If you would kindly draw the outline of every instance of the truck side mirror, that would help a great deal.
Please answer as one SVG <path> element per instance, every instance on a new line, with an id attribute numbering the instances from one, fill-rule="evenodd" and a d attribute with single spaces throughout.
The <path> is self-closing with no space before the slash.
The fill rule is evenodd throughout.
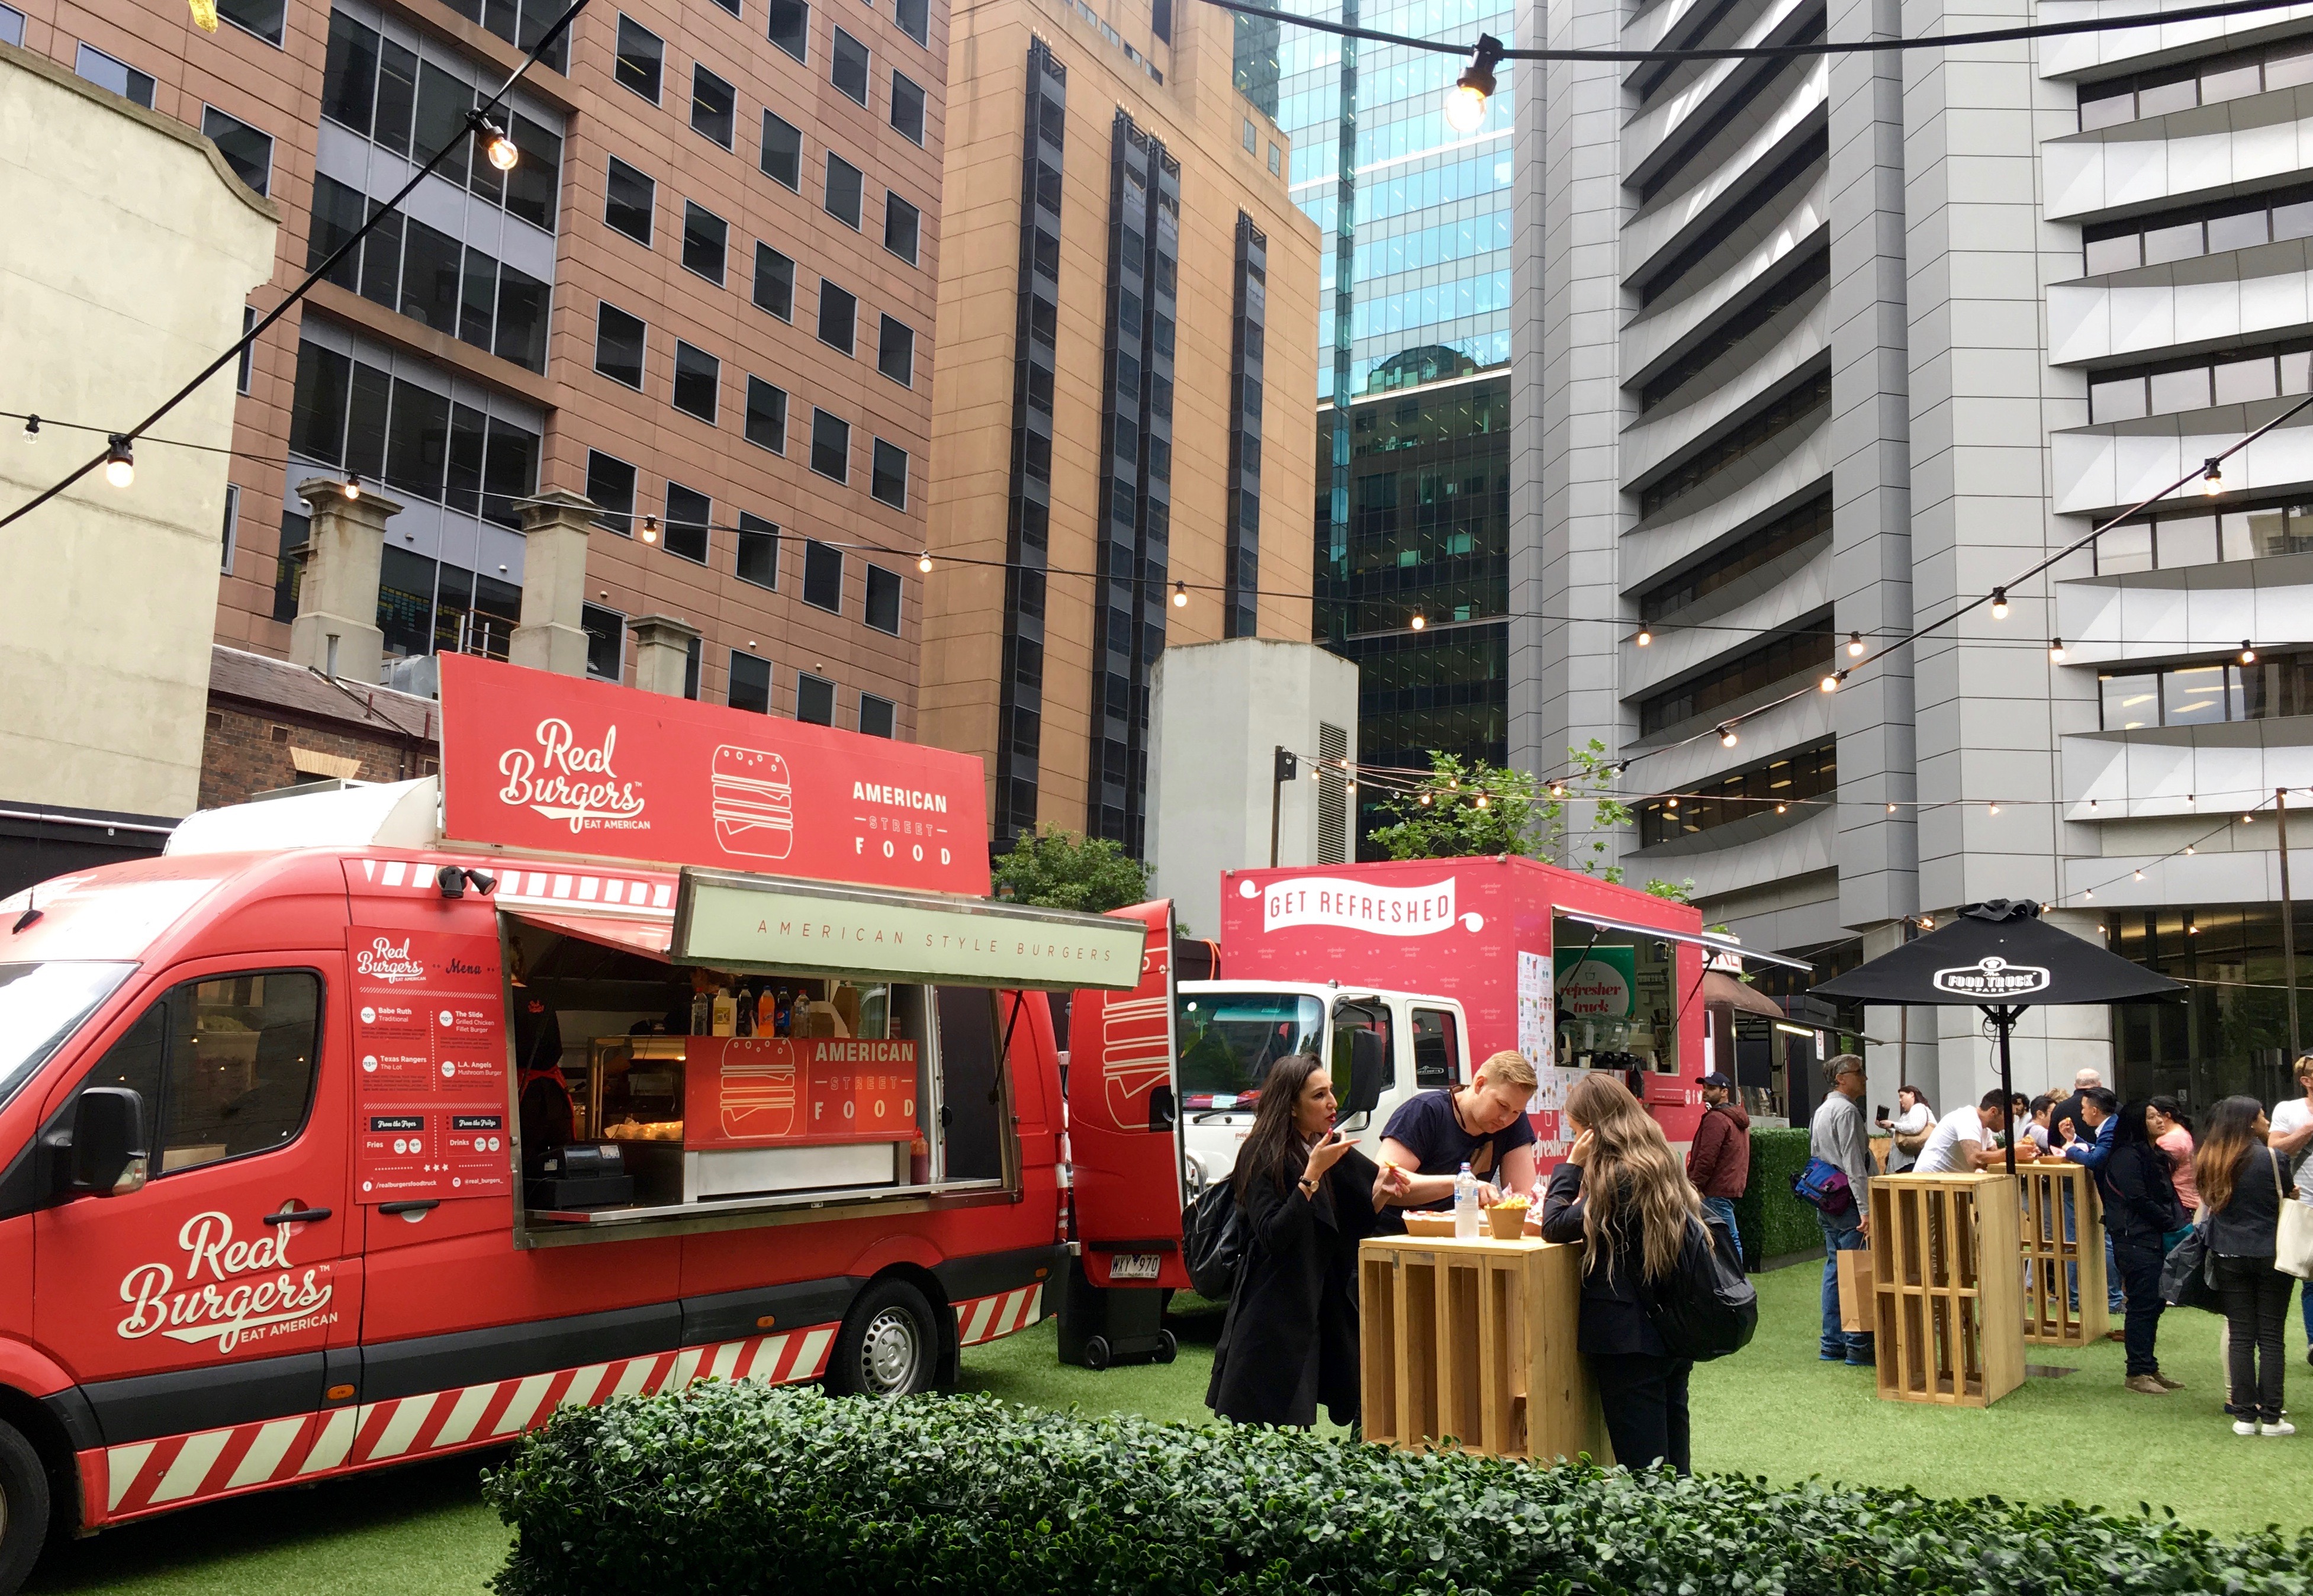
<path id="1" fill-rule="evenodd" d="M 1360 1028 L 1350 1031 L 1349 1086 L 1337 1109 L 1337 1118 L 1343 1119 L 1372 1112 L 1377 1105 L 1382 1090 L 1388 1041 L 1381 1032 Z"/>
<path id="2" fill-rule="evenodd" d="M 69 1190 L 102 1197 L 123 1195 L 140 1189 L 147 1179 L 142 1095 L 130 1088 L 94 1087 L 82 1091 L 75 1102 L 71 1123 L 67 1168 Z"/>

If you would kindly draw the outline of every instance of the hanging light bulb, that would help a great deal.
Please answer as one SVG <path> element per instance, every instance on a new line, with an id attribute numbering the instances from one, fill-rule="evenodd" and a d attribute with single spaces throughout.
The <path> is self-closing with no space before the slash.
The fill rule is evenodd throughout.
<path id="1" fill-rule="evenodd" d="M 1731 749 L 1736 746 L 1740 739 L 1732 723 L 1721 724 L 1717 730 L 1721 747 Z"/>
<path id="2" fill-rule="evenodd" d="M 917 564 L 920 573 L 929 574 L 933 568 L 933 561 L 927 548 L 919 554 Z"/>
<path id="3" fill-rule="evenodd" d="M 2084 899 L 2092 900 L 2094 893 L 2092 889 L 2084 889 L 2083 894 Z"/>
<path id="4" fill-rule="evenodd" d="M 1677 797 L 1674 796 L 1668 799 L 1667 802 L 1667 808 L 1671 811 L 1676 811 L 1679 806 L 1679 801 Z"/>
<path id="5" fill-rule="evenodd" d="M 131 441 L 125 434 L 110 434 L 105 465 L 105 475 L 110 485 L 119 489 L 126 489 L 132 485 L 134 478 L 134 464 Z"/>
<path id="6" fill-rule="evenodd" d="M 655 514 L 646 514 L 642 517 L 642 539 L 646 544 L 655 544 L 658 539 L 659 520 Z"/>
<path id="7" fill-rule="evenodd" d="M 1189 597 L 1184 582 L 1176 581 L 1171 601 L 1175 608 L 1185 608 L 1189 601 Z"/>
<path id="8" fill-rule="evenodd" d="M 1898 805 L 1893 802 L 1888 802 L 1886 805 L 1886 813 L 1893 814 L 1896 812 Z"/>
<path id="9" fill-rule="evenodd" d="M 1825 675 L 1819 681 L 1819 690 L 1826 694 L 1835 692 L 1838 688 L 1846 673 L 1843 669 Z"/>
<path id="10" fill-rule="evenodd" d="M 1498 86 L 1493 68 L 1500 59 L 1504 49 L 1499 40 L 1490 34 L 1482 34 L 1475 47 L 1470 65 L 1446 96 L 1443 113 L 1450 129 L 1465 136 L 1475 132 L 1485 118 L 1489 100 Z"/>
<path id="11" fill-rule="evenodd" d="M 27 415 L 22 434 L 27 441 L 36 438 L 40 432 L 40 418 L 36 414 Z"/>
<path id="12" fill-rule="evenodd" d="M 1424 793 L 1420 795 L 1418 800 L 1420 806 L 1427 807 L 1432 804 L 1432 796 L 1428 793 Z"/>
<path id="13" fill-rule="evenodd" d="M 2207 496 L 2217 496 L 2224 491 L 2224 486 L 2220 458 L 2209 457 L 2205 462 L 2205 469 L 2201 484 L 2201 491 Z"/>
<path id="14" fill-rule="evenodd" d="M 520 152 L 504 129 L 488 119 L 478 109 L 468 113 L 467 124 L 475 136 L 483 141 L 486 156 L 491 165 L 501 172 L 512 171 L 519 162 Z"/>
<path id="15" fill-rule="evenodd" d="M 2243 813 L 2240 818 L 2240 824 L 2247 826 L 2254 823 L 2254 816 L 2250 813 Z"/>
<path id="16" fill-rule="evenodd" d="M 1421 611 L 1416 610 L 1411 618 L 1410 626 L 1412 630 L 1419 631 L 1424 629 L 1426 623 L 1426 618 Z"/>
<path id="17" fill-rule="evenodd" d="M 2239 654 L 2240 664 L 2252 665 L 2256 662 L 2256 655 L 2251 640 L 2246 638 L 2242 640 Z"/>
<path id="18" fill-rule="evenodd" d="M 1859 658 L 1866 653 L 1866 645 L 1859 630 L 1852 630 L 1847 646 L 1847 651 L 1851 657 Z"/>
<path id="19" fill-rule="evenodd" d="M 2053 662 L 2061 664 L 2064 660 L 2066 652 L 2062 639 L 2059 637 L 2052 639 L 2049 650 L 2050 658 Z"/>
<path id="20" fill-rule="evenodd" d="M 1935 922 L 1932 915 L 1922 915 L 1920 918 L 1920 924 L 1922 929 L 1929 930 L 1934 929 Z"/>
<path id="21" fill-rule="evenodd" d="M 1489 796 L 1482 791 L 1475 799 L 1475 807 L 1484 809 L 1489 807 Z"/>
<path id="22" fill-rule="evenodd" d="M 1996 816 L 2000 811 L 2000 804 L 1994 800 L 1988 804 L 1988 815 Z"/>
<path id="23" fill-rule="evenodd" d="M 348 501 L 357 501 L 361 495 L 362 487 L 358 473 L 349 471 L 341 487 L 342 495 Z"/>
<path id="24" fill-rule="evenodd" d="M 1787 812 L 1787 804 L 1782 802 L 1778 802 L 1776 806 L 1775 812 L 1780 815 Z"/>
<path id="25" fill-rule="evenodd" d="M 2009 617 L 2010 606 L 2004 586 L 1996 586 L 1991 592 L 1991 615 L 1996 620 L 2004 620 Z"/>
<path id="26" fill-rule="evenodd" d="M 1652 635 L 1650 629 L 1642 627 L 1636 635 L 1635 641 L 1637 646 L 1643 647 L 1649 646 L 1652 641 Z"/>
<path id="27" fill-rule="evenodd" d="M 2192 856 L 2195 854 L 2196 850 L 2195 845 L 2188 844 L 2184 850 L 2184 854 L 2188 856 Z"/>
<path id="28" fill-rule="evenodd" d="M 2144 873 L 2141 868 L 2134 872 L 2134 879 L 2140 881 L 2145 879 Z"/>
<path id="29" fill-rule="evenodd" d="M 1548 790 L 1550 796 L 1553 799 L 1561 799 L 1565 796 L 1566 789 L 1563 781 L 1554 781 L 1550 784 Z"/>

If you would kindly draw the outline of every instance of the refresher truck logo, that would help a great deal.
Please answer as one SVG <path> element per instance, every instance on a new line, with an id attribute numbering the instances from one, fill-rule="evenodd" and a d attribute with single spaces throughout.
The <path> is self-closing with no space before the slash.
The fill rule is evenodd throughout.
<path id="1" fill-rule="evenodd" d="M 130 1309 L 116 1328 L 120 1337 L 137 1340 L 156 1332 L 186 1344 L 213 1340 L 219 1353 L 230 1353 L 242 1342 L 290 1335 L 333 1323 L 331 1269 L 327 1264 L 297 1268 L 287 1255 L 296 1224 L 286 1222 L 268 1227 L 270 1233 L 252 1240 L 236 1240 L 229 1216 L 209 1210 L 191 1216 L 180 1229 L 178 1243 L 186 1255 L 181 1286 L 171 1265 L 157 1261 L 135 1266 L 123 1278 L 119 1296 Z"/>
<path id="2" fill-rule="evenodd" d="M 612 763 L 618 729 L 614 724 L 603 732 L 599 747 L 582 746 L 569 723 L 557 716 L 540 721 L 535 734 L 537 750 L 512 747 L 501 754 L 497 767 L 506 782 L 497 796 L 504 804 L 528 807 L 545 819 L 567 821 L 574 835 L 591 829 L 649 829 L 649 822 L 640 820 L 646 802 L 636 794 L 634 783 L 620 780 Z"/>
<path id="3" fill-rule="evenodd" d="M 1931 975 L 1931 984 L 1939 991 L 1966 997 L 2001 999 L 2040 992 L 2051 987 L 2051 973 L 2045 967 L 2015 966 L 1998 955 L 1987 955 L 1973 965 L 1938 969 Z"/>
<path id="4" fill-rule="evenodd" d="M 1394 888 L 1338 878 L 1310 876 L 1271 882 L 1264 890 L 1249 878 L 1241 880 L 1238 890 L 1242 898 L 1263 898 L 1263 932 L 1305 925 L 1330 925 L 1385 935 L 1421 936 L 1453 930 L 1456 925 L 1473 934 L 1483 928 L 1484 917 L 1475 911 L 1456 915 L 1455 877 L 1425 886 Z"/>
<path id="5" fill-rule="evenodd" d="M 405 937 L 398 945 L 388 937 L 374 938 L 369 949 L 360 951 L 356 957 L 356 970 L 364 977 L 390 985 L 423 979 L 427 973 L 424 960 L 410 954 L 410 940 Z M 364 1022 L 373 1022 L 374 1011 L 366 1008 L 363 1011 Z"/>

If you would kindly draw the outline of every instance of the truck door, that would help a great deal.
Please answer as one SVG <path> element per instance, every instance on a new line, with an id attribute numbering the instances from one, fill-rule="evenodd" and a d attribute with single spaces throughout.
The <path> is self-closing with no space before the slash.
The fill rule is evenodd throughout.
<path id="1" fill-rule="evenodd" d="M 1170 900 L 1162 900 L 1113 911 L 1117 917 L 1138 919 L 1147 927 L 1140 983 L 1130 995 L 1083 989 L 1072 998 L 1067 1096 L 1075 1211 L 1086 1275 L 1094 1285 L 1158 1285 L 1187 1289 L 1190 1284 L 1181 1250 L 1183 1191 L 1179 1141 Z"/>
<path id="2" fill-rule="evenodd" d="M 330 1389 L 352 1397 L 352 1354 L 334 1328 L 358 1319 L 358 1270 L 347 1267 L 347 1059 L 326 1010 L 339 987 L 343 957 L 334 951 L 181 965 L 51 1105 L 44 1136 L 69 1127 L 81 1090 L 126 1086 L 141 1097 L 147 1182 L 119 1196 L 72 1195 L 36 1214 L 33 1324 L 37 1342 L 73 1372 L 92 1402 L 108 1451 L 104 1499 L 89 1504 L 97 1520 L 295 1476 L 308 1460 Z"/>

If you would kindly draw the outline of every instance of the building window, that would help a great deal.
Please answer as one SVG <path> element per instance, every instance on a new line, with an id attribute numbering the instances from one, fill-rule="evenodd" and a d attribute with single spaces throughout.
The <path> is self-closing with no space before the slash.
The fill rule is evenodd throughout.
<path id="1" fill-rule="evenodd" d="M 2301 36 L 2186 63 L 2080 86 L 2078 92 L 2079 126 L 2082 131 L 2097 130 L 2133 120 L 2313 83 L 2313 49 Z"/>
<path id="2" fill-rule="evenodd" d="M 604 217 L 605 224 L 646 247 L 652 243 L 655 186 L 653 179 L 614 156 L 608 159 Z"/>
<path id="3" fill-rule="evenodd" d="M 729 656 L 728 704 L 733 708 L 769 714 L 770 709 L 771 667 L 770 661 L 734 648 Z"/>
<path id="4" fill-rule="evenodd" d="M 660 101 L 664 45 L 658 36 L 622 14 L 618 21 L 616 58 L 614 67 L 615 81 L 655 104 Z"/>
<path id="5" fill-rule="evenodd" d="M 721 287 L 725 280 L 728 225 L 723 219 L 693 202 L 686 202 L 682 250 L 683 267 Z"/>
<path id="6" fill-rule="evenodd" d="M 801 0 L 769 0 L 768 37 L 772 43 L 799 62 L 806 61 L 809 6 Z"/>
<path id="7" fill-rule="evenodd" d="M 1660 798 L 1638 805 L 1640 846 L 1649 846 L 1755 817 L 1768 819 L 1787 812 L 1789 806 L 1837 794 L 1835 739 L 1827 739 L 1746 770 L 1698 783 L 1699 790 L 1684 795 L 1675 804 Z"/>
<path id="8" fill-rule="evenodd" d="M 799 673 L 798 680 L 796 717 L 798 721 L 827 726 L 833 725 L 835 689 L 834 682 L 806 673 Z"/>
<path id="9" fill-rule="evenodd" d="M 782 455 L 785 451 L 788 395 L 785 390 L 752 374 L 747 378 L 744 434 L 750 443 Z"/>
<path id="10" fill-rule="evenodd" d="M 871 495 L 877 500 L 898 509 L 906 509 L 909 461 L 907 452 L 878 437 L 874 441 Z"/>
<path id="11" fill-rule="evenodd" d="M 262 196 L 268 193 L 273 139 L 268 135 L 213 107 L 204 107 L 202 134 L 215 144 L 231 169 L 253 191 Z"/>
<path id="12" fill-rule="evenodd" d="M 283 43 L 285 0 L 219 0 L 217 13 L 223 19 L 277 47 Z"/>
<path id="13" fill-rule="evenodd" d="M 154 79 L 84 43 L 77 46 L 75 70 L 79 76 L 149 110 L 154 102 Z"/>
<path id="14" fill-rule="evenodd" d="M 1719 434 L 1644 488 L 1640 495 L 1641 517 L 1651 517 L 1671 503 L 1794 425 L 1813 421 L 1816 412 L 1829 406 L 1832 377 L 1827 361 L 1793 388 Z"/>
<path id="15" fill-rule="evenodd" d="M 826 176 L 823 206 L 828 213 L 855 230 L 860 229 L 864 189 L 863 176 L 860 170 L 831 151 L 826 158 Z"/>
<path id="16" fill-rule="evenodd" d="M 690 122 L 694 130 L 726 149 L 734 148 L 735 134 L 735 93 L 733 85 L 702 66 L 694 65 Z"/>
<path id="17" fill-rule="evenodd" d="M 535 493 L 541 439 L 534 428 L 490 411 L 486 391 L 453 381 L 451 395 L 315 343 L 301 342 L 288 442 L 294 453 L 385 485 L 398 494 L 437 503 L 461 513 L 518 528 L 517 504 Z"/>
<path id="18" fill-rule="evenodd" d="M 298 554 L 310 541 L 310 522 L 307 516 L 285 511 L 282 519 L 277 556 L 273 619 L 286 623 L 294 621 L 300 605 L 304 561 Z"/>
<path id="19" fill-rule="evenodd" d="M 1248 153 L 1254 153 L 1257 149 L 1257 132 L 1254 125 L 1249 118 L 1242 121 L 1241 137 L 1244 149 Z"/>
<path id="20" fill-rule="evenodd" d="M 1792 629 L 1681 683 L 1642 699 L 1639 705 L 1640 733 L 1648 736 L 1687 720 L 1708 714 L 1745 697 L 1801 676 L 1812 675 L 1836 663 L 1831 620 L 1825 616 Z"/>
<path id="21" fill-rule="evenodd" d="M 537 46 L 565 8 L 563 0 L 521 0 L 518 5 L 511 0 L 486 4 L 484 0 L 448 0 L 452 9 L 521 50 L 527 51 Z M 540 55 L 541 63 L 558 73 L 567 73 L 569 34 L 567 31 Z"/>
<path id="22" fill-rule="evenodd" d="M 1271 142 L 1268 145 L 1268 168 L 1272 176 L 1282 176 L 1282 149 L 1276 142 Z"/>
<path id="23" fill-rule="evenodd" d="M 638 390 L 643 387 L 646 345 L 645 322 L 603 301 L 599 304 L 595 367 L 598 373 Z"/>
<path id="24" fill-rule="evenodd" d="M 2115 527 L 2100 535 L 2095 548 L 2097 574 L 2100 575 L 2313 552 L 2313 504 L 2266 504 L 2212 513 L 2190 512 Z"/>
<path id="25" fill-rule="evenodd" d="M 848 482 L 849 432 L 849 423 L 823 410 L 814 408 L 811 467 L 813 470 L 840 482 Z"/>
<path id="26" fill-rule="evenodd" d="M 1259 548 L 1265 340 L 1266 236 L 1247 214 L 1240 211 L 1236 224 L 1223 596 L 1225 637 L 1253 636 L 1258 633 Z"/>
<path id="27" fill-rule="evenodd" d="M 1824 492 L 1641 593 L 1639 599 L 1640 618 L 1651 622 L 1688 605 L 1785 555 L 1827 539 L 1833 531 L 1833 500 L 1827 487 Z"/>
<path id="28" fill-rule="evenodd" d="M 254 343 L 250 340 L 259 316 L 253 306 L 244 306 L 242 341 L 238 361 L 236 378 L 236 391 L 244 395 L 250 393 L 252 381 Z"/>
<path id="29" fill-rule="evenodd" d="M 743 16 L 741 0 L 716 0 L 717 4 L 734 17 Z"/>
<path id="30" fill-rule="evenodd" d="M 901 135 L 919 145 L 924 144 L 926 99 L 922 86 L 895 70 L 892 75 L 890 122 Z"/>
<path id="31" fill-rule="evenodd" d="M 831 82 L 842 92 L 862 106 L 868 104 L 870 65 L 869 52 L 866 47 L 840 26 L 831 29 Z"/>
<path id="32" fill-rule="evenodd" d="M 792 320 L 795 262 L 788 257 L 760 241 L 756 246 L 752 298 L 756 306 L 783 320 Z"/>
<path id="33" fill-rule="evenodd" d="M 895 737 L 895 706 L 893 701 L 875 695 L 862 693 L 860 697 L 859 728 L 861 733 L 888 739 Z"/>
<path id="34" fill-rule="evenodd" d="M 2099 677 L 2103 729 L 2108 731 L 2194 725 L 2313 715 L 2313 651 L 2291 653 L 2260 653 L 2253 665 L 2225 663 L 2177 667 L 2161 671 L 2106 674 Z"/>
<path id="35" fill-rule="evenodd" d="M 672 401 L 675 408 L 712 425 L 716 421 L 718 405 L 720 359 L 681 340 L 676 340 Z"/>
<path id="36" fill-rule="evenodd" d="M 852 294 L 822 277 L 819 298 L 818 338 L 849 356 L 855 353 L 857 300 Z"/>
<path id="37" fill-rule="evenodd" d="M 596 525 L 623 536 L 631 536 L 638 477 L 636 466 L 601 452 L 589 450 L 585 494 L 601 513 L 594 519 Z"/>
<path id="38" fill-rule="evenodd" d="M 743 511 L 738 517 L 734 573 L 740 579 L 765 588 L 777 589 L 778 539 L 777 525 L 759 516 Z"/>
<path id="39" fill-rule="evenodd" d="M 881 320 L 878 346 L 877 367 L 883 374 L 904 386 L 912 387 L 914 348 L 914 332 L 907 325 L 885 314 Z"/>
<path id="40" fill-rule="evenodd" d="M 869 564 L 866 573 L 865 620 L 869 627 L 896 636 L 900 634 L 901 609 L 901 579 L 896 572 Z"/>
<path id="41" fill-rule="evenodd" d="M 777 182 L 799 192 L 803 140 L 800 129 L 767 108 L 763 115 L 760 164 L 764 173 Z"/>
<path id="42" fill-rule="evenodd" d="M 702 565 L 708 563 L 713 504 L 708 495 L 670 480 L 666 485 L 664 544 L 668 552 Z"/>
<path id="43" fill-rule="evenodd" d="M 551 290 L 548 285 L 413 218 L 396 214 L 382 220 L 357 254 L 346 254 L 330 271 L 327 278 L 383 306 L 482 350 L 542 373 Z M 358 191 L 326 176 L 315 177 L 306 266 L 314 270 L 336 256 L 376 206 Z"/>
<path id="44" fill-rule="evenodd" d="M 815 540 L 806 539 L 805 547 L 805 561 L 802 597 L 806 603 L 834 613 L 840 613 L 843 555 L 840 549 Z"/>
<path id="45" fill-rule="evenodd" d="M 895 19 L 901 30 L 919 45 L 928 45 L 928 0 L 895 0 Z"/>
<path id="46" fill-rule="evenodd" d="M 623 649 L 627 627 L 624 614 L 588 602 L 582 607 L 582 627 L 588 638 L 587 668 L 589 678 L 614 682 L 623 680 Z"/>
<path id="47" fill-rule="evenodd" d="M 684 695 L 686 698 L 696 701 L 701 698 L 701 680 L 703 665 L 703 637 L 692 636 L 688 645 Z"/>
<path id="48" fill-rule="evenodd" d="M 25 18 L 22 13 L 4 4 L 0 4 L 0 42 L 22 48 L 24 32 Z"/>
<path id="49" fill-rule="evenodd" d="M 887 192 L 884 247 L 912 265 L 918 264 L 920 225 L 920 214 L 918 208 L 894 193 Z"/>
<path id="50" fill-rule="evenodd" d="M 220 571 L 225 574 L 231 574 L 236 541 L 238 513 L 241 492 L 240 486 L 228 484 L 226 491 L 221 536 Z"/>
<path id="51" fill-rule="evenodd" d="M 389 660 L 443 653 L 459 653 L 503 660 L 507 657 L 510 638 L 520 619 L 521 589 L 498 578 L 423 556 L 390 542 L 382 551 L 375 623 L 382 632 L 384 654 Z"/>

